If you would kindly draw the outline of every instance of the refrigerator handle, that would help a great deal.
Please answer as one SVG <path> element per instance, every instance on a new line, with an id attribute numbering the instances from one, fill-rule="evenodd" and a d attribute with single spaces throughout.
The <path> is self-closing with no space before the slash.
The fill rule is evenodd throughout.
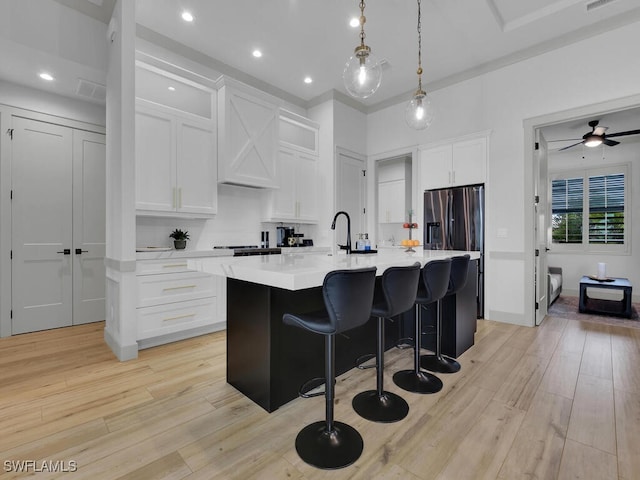
<path id="1" fill-rule="evenodd" d="M 447 196 L 447 224 L 448 222 L 446 233 L 447 239 L 447 249 L 451 249 L 453 244 L 453 230 L 454 226 L 453 205 L 453 196 L 451 192 Z"/>

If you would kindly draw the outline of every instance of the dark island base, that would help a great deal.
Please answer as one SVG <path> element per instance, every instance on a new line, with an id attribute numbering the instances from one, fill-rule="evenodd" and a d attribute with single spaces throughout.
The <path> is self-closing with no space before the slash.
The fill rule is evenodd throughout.
<path id="1" fill-rule="evenodd" d="M 322 287 L 293 291 L 227 278 L 227 382 L 269 412 L 297 397 L 299 389 L 304 383 L 315 377 L 324 377 L 324 337 L 295 327 L 284 325 L 282 321 L 283 314 L 288 312 L 303 313 L 323 309 Z M 457 309 L 464 314 L 458 315 L 456 325 L 448 325 L 443 328 L 443 353 L 456 358 L 473 344 L 476 320 L 475 286 L 472 286 L 473 299 L 465 299 L 464 309 L 461 304 L 465 296 L 449 298 L 445 303 L 444 312 Z M 353 368 L 357 359 L 366 354 L 374 354 L 376 347 L 376 321 L 372 319 L 363 326 L 338 335 L 336 339 L 336 376 Z M 387 321 L 385 328 L 385 350 L 394 347 L 399 339 L 411 336 L 413 331 L 413 311 L 409 311 L 391 322 Z M 425 335 L 423 345 L 435 344 L 433 336 Z M 424 315 L 425 324 L 435 320 L 433 313 Z M 371 388 L 375 387 L 375 374 L 371 371 Z M 474 270 L 476 262 L 472 262 Z"/>

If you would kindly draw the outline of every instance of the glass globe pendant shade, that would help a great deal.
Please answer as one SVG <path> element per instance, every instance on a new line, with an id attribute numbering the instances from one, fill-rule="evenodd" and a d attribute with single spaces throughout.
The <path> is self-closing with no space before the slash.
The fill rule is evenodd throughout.
<path id="1" fill-rule="evenodd" d="M 376 56 L 371 53 L 369 47 L 365 46 L 360 46 L 355 49 L 354 55 L 350 57 L 344 68 L 343 75 L 344 85 L 349 94 L 358 98 L 366 98 L 372 95 L 380 86 L 382 75 L 382 68 Z"/>
<path id="2" fill-rule="evenodd" d="M 418 90 L 410 101 L 405 110 L 405 119 L 407 124 L 412 128 L 418 130 L 422 130 L 428 128 L 434 120 L 435 114 L 435 109 L 431 102 L 431 100 L 424 91 Z"/>

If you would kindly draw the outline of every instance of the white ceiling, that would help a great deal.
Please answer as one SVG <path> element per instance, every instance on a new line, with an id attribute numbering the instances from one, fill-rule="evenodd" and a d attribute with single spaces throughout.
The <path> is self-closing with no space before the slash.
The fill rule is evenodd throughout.
<path id="1" fill-rule="evenodd" d="M 139 34 L 188 57 L 202 59 L 219 72 L 243 72 L 243 80 L 270 89 L 303 106 L 331 90 L 345 93 L 341 77 L 344 64 L 359 42 L 358 30 L 348 26 L 349 19 L 359 14 L 357 0 L 135 0 Z M 629 23 L 640 21 L 640 1 L 631 0 L 422 0 L 422 23 L 424 80 L 429 91 L 455 82 Z M 106 68 L 106 25 L 116 0 L 3 0 L 0 4 L 0 78 L 74 96 L 78 78 L 104 84 Z M 362 101 L 363 108 L 376 108 L 402 99 L 416 89 L 417 37 L 417 5 L 415 0 L 369 0 L 366 5 L 366 42 L 377 56 L 386 61 L 381 87 L 373 96 Z M 43 85 L 33 71 L 44 66 L 58 71 L 56 84 Z M 195 21 L 188 25 L 179 16 L 184 7 L 195 15 Z M 260 48 L 265 55 L 258 60 L 250 56 L 254 48 Z M 587 5 L 595 2 L 605 5 L 588 10 Z M 314 79 L 311 85 L 302 82 L 307 74 Z"/>
<path id="2" fill-rule="evenodd" d="M 333 89 L 346 93 L 341 76 L 345 63 L 359 42 L 358 31 L 348 25 L 349 18 L 359 15 L 358 0 L 183 0 L 136 0 L 136 16 L 139 24 L 307 101 Z M 615 0 L 602 7 L 587 12 L 586 0 L 422 0 L 422 41 L 424 80 L 432 88 L 539 53 L 640 18 L 639 0 Z M 366 3 L 366 43 L 378 57 L 387 61 L 381 86 L 375 94 L 361 103 L 370 106 L 415 90 L 417 83 L 417 2 L 413 0 L 371 0 Z M 180 19 L 181 8 L 188 8 L 196 18 L 191 25 Z M 250 55 L 254 48 L 261 48 L 265 55 L 257 61 Z M 306 74 L 315 79 L 311 85 L 303 84 Z"/>

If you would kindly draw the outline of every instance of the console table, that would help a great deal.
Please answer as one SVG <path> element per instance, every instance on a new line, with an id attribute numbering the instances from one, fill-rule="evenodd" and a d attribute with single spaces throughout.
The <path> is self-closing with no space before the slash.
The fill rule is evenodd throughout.
<path id="1" fill-rule="evenodd" d="M 632 314 L 631 306 L 632 290 L 632 286 L 630 282 L 627 278 L 613 278 L 607 281 L 594 279 L 588 276 L 583 276 L 580 281 L 579 292 L 579 311 L 582 313 L 589 312 L 620 316 L 631 318 Z M 623 294 L 622 301 L 593 299 L 589 298 L 587 294 L 587 288 L 595 288 L 621 290 Z"/>

